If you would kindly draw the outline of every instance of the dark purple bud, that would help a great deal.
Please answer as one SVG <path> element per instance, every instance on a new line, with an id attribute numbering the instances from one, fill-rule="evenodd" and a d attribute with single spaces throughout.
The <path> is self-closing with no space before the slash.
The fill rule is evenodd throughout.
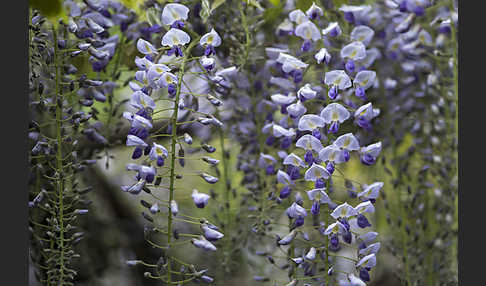
<path id="1" fill-rule="evenodd" d="M 329 32 L 329 36 L 331 37 L 335 37 L 338 36 L 339 32 L 339 31 L 337 27 L 335 27 Z"/>
<path id="2" fill-rule="evenodd" d="M 361 242 L 358 247 L 358 250 L 361 250 L 366 248 L 368 246 L 363 242 Z"/>
<path id="3" fill-rule="evenodd" d="M 175 96 L 177 91 L 177 87 L 173 84 L 169 84 L 168 87 L 168 92 L 169 96 L 173 97 Z"/>
<path id="4" fill-rule="evenodd" d="M 273 165 L 268 165 L 266 168 L 266 173 L 267 175 L 271 175 L 275 173 L 275 169 Z"/>
<path id="5" fill-rule="evenodd" d="M 334 170 L 335 170 L 334 163 L 332 162 L 328 162 L 326 166 L 326 170 L 331 174 L 333 174 Z"/>
<path id="6" fill-rule="evenodd" d="M 149 28 L 149 31 L 152 33 L 158 33 L 162 31 L 162 27 L 160 25 L 156 24 L 155 24 Z"/>
<path id="7" fill-rule="evenodd" d="M 343 151 L 343 155 L 344 159 L 346 162 L 349 161 L 350 157 L 350 154 L 348 150 L 343 150 L 342 153 Z"/>
<path id="8" fill-rule="evenodd" d="M 346 218 L 343 218 L 338 220 L 343 224 L 347 231 L 351 230 L 350 229 L 350 225 Z"/>
<path id="9" fill-rule="evenodd" d="M 184 22 L 180 20 L 176 20 L 171 26 L 171 28 L 173 28 L 182 29 L 184 26 Z"/>
<path id="10" fill-rule="evenodd" d="M 291 188 L 287 185 L 285 186 L 280 190 L 280 195 L 278 196 L 282 199 L 284 199 L 288 197 L 291 193 Z"/>
<path id="11" fill-rule="evenodd" d="M 353 243 L 352 242 L 352 234 L 349 230 L 345 232 L 342 236 L 343 237 L 343 241 L 349 244 Z"/>
<path id="12" fill-rule="evenodd" d="M 337 234 L 332 234 L 330 240 L 331 247 L 334 249 L 337 249 L 339 245 L 339 239 Z"/>
<path id="13" fill-rule="evenodd" d="M 289 165 L 287 169 L 287 172 L 292 180 L 295 180 L 299 178 L 300 176 L 300 169 L 298 167 L 291 165 Z"/>
<path id="14" fill-rule="evenodd" d="M 399 11 L 403 13 L 407 12 L 408 11 L 407 6 L 407 0 L 402 0 L 404 1 L 400 2 L 399 7 Z"/>
<path id="15" fill-rule="evenodd" d="M 425 13 L 425 8 L 423 6 L 417 5 L 418 6 L 414 7 L 413 12 L 418 16 L 423 16 Z"/>
<path id="16" fill-rule="evenodd" d="M 445 34 L 449 34 L 451 33 L 451 29 L 450 25 L 440 25 L 439 29 L 439 33 Z"/>
<path id="17" fill-rule="evenodd" d="M 364 88 L 360 86 L 356 87 L 355 91 L 355 95 L 359 98 L 363 100 L 366 100 L 366 97 Z"/>
<path id="18" fill-rule="evenodd" d="M 161 156 L 160 155 L 157 159 L 157 166 L 162 167 L 164 164 L 164 158 Z"/>
<path id="19" fill-rule="evenodd" d="M 330 126 L 328 130 L 328 134 L 331 133 L 336 134 L 338 132 L 339 126 L 339 122 L 337 121 L 333 121 Z"/>
<path id="20" fill-rule="evenodd" d="M 376 160 L 377 159 L 372 156 L 373 155 L 367 154 L 363 154 L 365 155 L 361 156 L 361 162 L 364 164 L 369 166 L 370 165 L 374 164 Z"/>
<path id="21" fill-rule="evenodd" d="M 325 186 L 325 182 L 323 178 L 318 178 L 315 182 L 315 188 L 317 189 L 326 187 Z"/>
<path id="22" fill-rule="evenodd" d="M 357 219 L 357 223 L 360 228 L 363 228 L 371 226 L 371 225 L 366 217 L 362 214 L 358 214 Z"/>
<path id="23" fill-rule="evenodd" d="M 150 173 L 146 175 L 146 180 L 148 183 L 152 183 L 153 182 L 155 178 L 155 174 L 151 173 Z"/>
<path id="24" fill-rule="evenodd" d="M 265 142 L 268 146 L 272 146 L 275 142 L 276 138 L 274 136 L 270 135 L 271 136 L 268 136 Z"/>
<path id="25" fill-rule="evenodd" d="M 313 165 L 312 164 L 314 161 L 312 150 L 307 150 L 304 156 L 305 162 L 309 164 L 309 165 Z"/>
<path id="26" fill-rule="evenodd" d="M 143 153 L 143 149 L 139 147 L 136 147 L 133 152 L 132 157 L 132 159 L 137 159 L 141 157 Z"/>
<path id="27" fill-rule="evenodd" d="M 344 18 L 347 22 L 352 23 L 354 22 L 355 18 L 353 13 L 351 12 L 344 12 Z"/>
<path id="28" fill-rule="evenodd" d="M 357 125 L 366 130 L 370 130 L 371 128 L 371 123 L 362 116 L 359 116 L 357 121 Z"/>
<path id="29" fill-rule="evenodd" d="M 297 217 L 293 224 L 293 227 L 291 228 L 296 228 L 302 226 L 304 223 L 304 217 Z"/>
<path id="30" fill-rule="evenodd" d="M 371 281 L 370 280 L 370 276 L 368 272 L 365 268 L 361 268 L 359 274 L 360 279 L 364 281 L 365 282 Z"/>
<path id="31" fill-rule="evenodd" d="M 281 142 L 280 148 L 281 147 L 282 149 L 286 149 L 290 147 L 292 142 L 292 138 L 290 137 L 284 137 Z"/>
<path id="32" fill-rule="evenodd" d="M 355 64 L 353 60 L 351 59 L 347 61 L 345 65 L 346 71 L 350 72 L 348 73 L 353 73 L 355 70 Z"/>
<path id="33" fill-rule="evenodd" d="M 309 40 L 304 40 L 303 45 L 302 43 L 301 50 L 302 52 L 306 52 L 310 50 L 311 46 L 311 41 Z"/>
<path id="34" fill-rule="evenodd" d="M 316 128 L 317 129 L 313 129 L 312 131 L 312 135 L 316 138 L 320 140 L 322 138 L 321 135 L 320 130 Z"/>
<path id="35" fill-rule="evenodd" d="M 336 99 L 336 98 L 338 95 L 338 87 L 334 85 L 332 86 L 331 87 L 328 92 L 328 97 L 332 100 Z"/>
<path id="36" fill-rule="evenodd" d="M 144 155 L 147 156 L 150 152 L 151 148 L 148 144 L 144 149 Z"/>
<path id="37" fill-rule="evenodd" d="M 298 83 L 302 81 L 303 79 L 303 72 L 300 70 L 295 70 L 294 72 L 293 70 L 293 75 L 294 83 Z"/>
<path id="38" fill-rule="evenodd" d="M 280 111 L 282 114 L 286 114 L 288 113 L 287 108 L 289 105 L 281 105 Z"/>

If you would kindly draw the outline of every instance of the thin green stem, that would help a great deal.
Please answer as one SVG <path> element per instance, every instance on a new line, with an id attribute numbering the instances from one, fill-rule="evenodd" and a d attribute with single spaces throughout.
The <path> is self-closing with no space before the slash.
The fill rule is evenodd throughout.
<path id="1" fill-rule="evenodd" d="M 62 139 L 62 135 L 61 131 L 62 127 L 62 105 L 62 99 L 60 93 L 60 78 L 61 78 L 58 52 L 57 37 L 57 32 L 55 28 L 52 28 L 54 44 L 54 52 L 55 72 L 56 76 L 55 81 L 55 92 L 56 114 L 56 132 L 57 146 L 56 161 L 57 183 L 57 187 L 59 207 L 58 215 L 59 227 L 59 237 L 60 235 L 59 244 L 60 255 L 59 262 L 59 272 L 60 274 L 58 284 L 62 286 L 64 281 L 64 219 L 63 194 L 64 196 L 63 183 L 63 170 Z"/>
<path id="2" fill-rule="evenodd" d="M 171 148 L 170 174 L 169 193 L 169 202 L 173 200 L 174 196 L 175 174 L 176 147 L 177 141 L 177 128 L 178 124 L 177 122 L 178 116 L 180 95 L 181 91 L 182 80 L 187 62 L 191 49 L 198 43 L 198 39 L 194 39 L 185 51 L 181 66 L 178 75 L 178 81 L 174 104 L 172 117 L 169 123 L 172 125 Z M 172 240 L 172 223 L 173 219 L 172 214 L 172 208 L 169 203 L 168 221 L 167 250 L 170 251 Z M 172 274 L 171 257 L 169 253 L 167 265 L 167 283 L 172 285 Z"/>

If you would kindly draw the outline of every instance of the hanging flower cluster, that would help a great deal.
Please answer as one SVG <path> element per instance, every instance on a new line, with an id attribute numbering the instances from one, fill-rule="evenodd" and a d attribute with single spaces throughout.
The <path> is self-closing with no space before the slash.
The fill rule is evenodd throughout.
<path id="1" fill-rule="evenodd" d="M 281 45 L 267 48 L 268 64 L 274 67 L 274 75 L 270 80 L 270 85 L 275 87 L 276 93 L 269 97 L 278 112 L 263 126 L 262 131 L 267 137 L 265 143 L 273 151 L 260 154 L 259 166 L 268 175 L 276 175 L 278 192 L 269 193 L 269 199 L 280 205 L 292 204 L 284 211 L 289 219 L 289 233 L 276 239 L 278 248 L 289 245 L 287 258 L 292 262 L 289 272 L 290 285 L 304 278 L 298 275 L 297 269 L 302 268 L 304 275 L 323 281 L 336 281 L 342 284 L 363 285 L 370 280 L 370 272 L 376 264 L 376 254 L 380 247 L 380 242 L 373 242 L 378 234 L 370 229 L 369 214 L 375 212 L 375 203 L 383 186 L 382 181 L 362 186 L 362 191 L 355 195 L 354 206 L 332 198 L 334 177 L 343 177 L 341 169 L 355 154 L 364 165 L 374 165 L 381 151 L 381 141 L 365 145 L 366 133 L 372 130 L 374 118 L 381 112 L 368 101 L 366 92 L 378 84 L 376 72 L 369 69 L 374 62 L 375 52 L 368 53 L 375 31 L 366 25 L 364 20 L 349 29 L 351 33 L 349 38 L 343 39 L 343 30 L 337 22 L 331 22 L 320 8 L 314 3 L 307 11 L 293 9 L 283 24 L 291 34 L 303 41 L 294 57 L 292 45 Z M 365 13 L 366 6 L 344 6 L 345 19 L 358 18 Z M 323 70 L 323 85 L 306 80 L 305 72 L 314 67 L 318 72 Z M 318 272 L 319 260 L 324 264 L 325 270 L 321 276 Z M 302 242 L 296 241 L 300 234 L 304 238 Z M 299 191 L 304 191 L 308 195 L 303 197 Z M 348 251 L 353 247 L 357 249 L 354 253 Z M 312 225 L 305 224 L 310 218 Z M 337 55 L 330 51 L 340 51 Z M 310 62 L 308 54 L 313 55 Z M 325 210 L 320 209 L 324 204 Z"/>
<path id="2" fill-rule="evenodd" d="M 187 82 L 193 79 L 192 74 L 206 74 L 205 80 L 212 84 L 221 84 L 224 79 L 222 72 L 218 72 L 213 76 L 209 74 L 215 66 L 215 60 L 211 56 L 216 54 L 215 48 L 221 44 L 221 38 L 214 29 L 201 36 L 192 30 L 188 18 L 189 8 L 182 4 L 172 3 L 165 5 L 161 13 L 161 21 L 167 31 L 159 40 L 161 45 L 155 45 L 150 41 L 139 38 L 136 44 L 138 52 L 143 56 L 136 56 L 135 63 L 139 69 L 135 74 L 135 79 L 128 84 L 133 91 L 129 103 L 133 110 L 124 112 L 123 117 L 128 120 L 131 126 L 126 139 L 126 146 L 133 148 L 131 159 L 141 161 L 141 163 L 129 163 L 126 170 L 135 172 L 135 182 L 121 187 L 123 191 L 136 195 L 140 194 L 142 190 L 152 195 L 155 203 L 143 203 L 150 211 L 151 215 L 142 212 L 143 217 L 151 223 L 156 223 L 151 216 L 161 212 L 160 207 L 167 208 L 167 224 L 164 228 L 153 227 L 149 233 L 167 235 L 166 246 L 157 246 L 165 250 L 162 254 L 164 274 L 159 270 L 154 274 L 147 274 L 148 278 L 160 279 L 168 283 L 185 283 L 194 279 L 212 283 L 213 278 L 203 274 L 206 270 L 185 269 L 190 265 L 172 255 L 170 251 L 173 246 L 182 244 L 174 241 L 182 237 L 193 237 L 181 243 L 187 242 L 206 251 L 216 251 L 217 247 L 214 243 L 224 237 L 217 227 L 204 218 L 196 218 L 184 214 L 180 209 L 175 199 L 176 179 L 189 175 L 176 174 L 176 158 L 180 167 L 184 167 L 186 158 L 184 145 L 189 146 L 193 145 L 193 137 L 187 133 L 180 135 L 180 128 L 191 129 L 193 125 L 203 126 L 210 125 L 220 128 L 223 124 L 212 114 L 198 110 L 199 104 L 193 105 L 201 94 L 195 92 Z M 190 195 L 196 208 L 205 208 L 210 202 L 210 195 L 194 189 Z M 179 233 L 175 222 L 180 221 L 201 226 L 201 234 Z M 199 172 L 198 174 L 206 183 L 215 184 L 220 179 L 205 172 Z M 222 101 L 208 93 L 205 98 L 210 105 L 220 106 Z M 157 120 L 167 120 L 168 129 L 166 133 L 160 133 L 164 127 L 156 129 Z M 218 165 L 219 160 L 204 155 L 202 160 L 212 166 Z M 211 153 L 215 152 L 215 148 L 203 142 L 200 149 L 204 152 Z M 197 56 L 191 51 L 197 48 L 203 49 L 203 55 Z M 168 137 L 169 141 L 167 147 L 157 140 Z M 161 107 L 157 102 L 169 102 L 169 108 Z M 165 113 L 170 112 L 169 116 L 163 117 L 156 115 Z M 149 243 L 159 245 L 148 238 Z M 176 270 L 177 264 L 181 267 L 180 271 Z M 137 260 L 128 264 L 138 264 Z M 173 279 L 180 277 L 179 282 Z M 160 196 L 168 197 L 163 200 Z M 168 183 L 163 182 L 168 179 Z"/>

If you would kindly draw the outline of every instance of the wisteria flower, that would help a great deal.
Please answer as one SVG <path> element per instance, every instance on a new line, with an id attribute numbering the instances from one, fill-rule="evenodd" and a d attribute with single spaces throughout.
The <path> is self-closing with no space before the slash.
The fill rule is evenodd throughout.
<path id="1" fill-rule="evenodd" d="M 290 35 L 293 33 L 294 29 L 293 23 L 286 18 L 277 28 L 276 33 L 281 36 L 286 35 Z"/>
<path id="2" fill-rule="evenodd" d="M 346 219 L 352 216 L 356 216 L 358 213 L 354 208 L 345 202 L 346 203 L 340 204 L 342 205 L 337 206 L 331 214 L 332 217 L 336 219 L 341 218 L 346 218 Z"/>
<path id="3" fill-rule="evenodd" d="M 159 87 L 157 82 L 163 74 L 165 72 L 171 71 L 169 67 L 163 64 L 154 64 L 152 65 L 151 65 L 146 74 L 146 77 L 149 84 L 152 88 L 157 88 Z"/>
<path id="4" fill-rule="evenodd" d="M 277 182 L 284 185 L 284 186 L 280 191 L 279 197 L 282 199 L 286 198 L 290 195 L 291 191 L 291 189 L 290 185 L 292 185 L 294 184 L 290 176 L 285 172 L 281 170 L 278 170 L 277 175 Z"/>
<path id="5" fill-rule="evenodd" d="M 335 37 L 339 36 L 342 32 L 342 31 L 338 23 L 339 22 L 331 22 L 326 28 L 322 30 L 322 34 L 326 36 L 328 35 L 331 37 Z"/>
<path id="6" fill-rule="evenodd" d="M 316 189 L 323 188 L 325 185 L 325 180 L 329 179 L 331 175 L 328 171 L 327 169 L 320 165 L 313 163 L 311 167 L 306 171 L 304 177 L 306 181 L 314 181 L 315 183 L 315 187 Z"/>
<path id="7" fill-rule="evenodd" d="M 205 223 L 203 223 L 202 225 L 201 223 L 201 228 L 204 233 L 204 237 L 209 241 L 215 241 L 220 239 L 225 236 L 224 235 L 224 234 L 210 227 Z"/>
<path id="8" fill-rule="evenodd" d="M 183 21 L 187 20 L 189 11 L 189 8 L 181 4 L 175 3 L 171 3 L 166 5 L 165 6 L 162 12 L 161 17 L 162 23 L 165 25 L 170 25 L 172 29 L 173 28 L 179 28 L 179 29 L 184 27 L 184 23 Z"/>
<path id="9" fill-rule="evenodd" d="M 347 45 L 342 48 L 340 53 L 341 57 L 345 60 L 347 60 L 345 66 L 346 70 L 352 74 L 355 70 L 355 61 L 360 60 L 365 58 L 366 54 L 366 49 L 365 45 L 361 42 L 360 41 L 356 41 Z"/>
<path id="10" fill-rule="evenodd" d="M 367 70 L 364 70 L 357 73 L 353 82 L 353 83 L 355 87 L 355 95 L 359 98 L 363 100 L 366 100 L 365 90 L 372 86 L 374 84 L 376 76 L 376 72 Z"/>
<path id="11" fill-rule="evenodd" d="M 141 91 L 136 91 L 131 95 L 130 104 L 130 105 L 138 109 L 143 109 L 148 110 L 146 109 L 154 110 L 156 106 L 154 100 L 149 96 L 148 95 Z"/>
<path id="12" fill-rule="evenodd" d="M 210 196 L 204 193 L 199 193 L 198 190 L 194 189 L 191 196 L 195 204 L 198 208 L 204 208 L 208 203 Z"/>
<path id="13" fill-rule="evenodd" d="M 317 41 L 321 39 L 321 34 L 319 30 L 316 25 L 312 22 L 311 21 L 307 21 L 298 25 L 295 30 L 295 35 L 304 39 L 304 41 L 301 47 L 301 51 L 305 52 L 309 51 L 311 47 L 311 41 Z"/>
<path id="14" fill-rule="evenodd" d="M 200 64 L 208 71 L 210 71 L 214 69 L 215 65 L 215 59 L 210 57 L 205 57 L 207 56 L 200 58 Z"/>
<path id="15" fill-rule="evenodd" d="M 366 283 L 361 280 L 361 279 L 357 277 L 353 274 L 352 273 L 348 275 L 348 277 L 350 284 L 348 285 L 353 286 L 366 286 Z"/>
<path id="16" fill-rule="evenodd" d="M 380 141 L 376 143 L 372 144 L 365 147 L 361 147 L 359 153 L 360 151 L 361 157 L 361 162 L 366 165 L 371 165 L 375 163 L 378 156 L 381 151 L 381 149 L 382 145 Z"/>
<path id="17" fill-rule="evenodd" d="M 331 175 L 333 173 L 335 168 L 335 164 L 339 164 L 346 161 L 345 159 L 344 152 L 339 148 L 333 145 L 331 145 L 324 147 L 319 153 L 319 159 L 323 162 L 328 162 L 326 166 L 326 168 Z"/>
<path id="18" fill-rule="evenodd" d="M 291 218 L 306 217 L 307 215 L 305 208 L 301 207 L 301 206 L 294 202 L 288 209 L 287 207 L 286 213 L 290 219 Z"/>
<path id="19" fill-rule="evenodd" d="M 170 72 L 165 72 L 160 76 L 159 81 L 160 85 L 168 88 L 168 94 L 171 96 L 175 96 L 177 89 L 178 80 L 177 76 Z"/>
<path id="20" fill-rule="evenodd" d="M 162 46 L 167 46 L 172 48 L 168 51 L 168 55 L 176 54 L 174 55 L 177 57 L 182 57 L 183 53 L 181 47 L 185 45 L 190 42 L 190 36 L 185 32 L 179 29 L 175 28 L 171 28 L 163 37 L 161 42 Z"/>
<path id="21" fill-rule="evenodd" d="M 376 242 L 376 243 L 371 244 L 368 246 L 360 250 L 359 251 L 359 255 L 363 255 L 365 256 L 373 253 L 376 254 L 379 250 L 381 248 L 381 244 L 380 242 Z"/>
<path id="22" fill-rule="evenodd" d="M 295 144 L 295 146 L 304 149 L 306 152 L 304 156 L 304 159 L 309 165 L 314 163 L 313 152 L 314 150 L 317 154 L 318 153 L 322 150 L 323 147 L 321 141 L 314 136 L 307 134 L 305 134 L 299 138 Z"/>
<path id="23" fill-rule="evenodd" d="M 289 105 L 286 109 L 287 112 L 291 118 L 298 118 L 305 114 L 308 111 L 302 102 L 303 101 L 298 100 L 297 102 Z"/>
<path id="24" fill-rule="evenodd" d="M 160 167 L 164 165 L 164 159 L 168 157 L 168 152 L 166 148 L 154 142 L 149 154 L 149 158 L 152 160 L 155 160 L 158 167 L 159 166 Z"/>
<path id="25" fill-rule="evenodd" d="M 200 40 L 200 45 L 206 48 L 205 49 L 204 56 L 208 56 L 212 54 L 216 54 L 214 47 L 218 47 L 221 43 L 221 39 L 218 33 L 213 28 L 210 32 L 203 35 Z"/>
<path id="26" fill-rule="evenodd" d="M 317 64 L 321 64 L 324 61 L 328 65 L 331 59 L 331 55 L 327 50 L 326 48 L 321 48 L 318 53 L 315 54 L 314 58 L 316 59 L 317 63 Z"/>
<path id="27" fill-rule="evenodd" d="M 260 155 L 259 162 L 259 167 L 265 169 L 267 174 L 274 174 L 275 172 L 275 165 L 277 161 L 273 156 L 266 154 L 261 153 Z"/>
<path id="28" fill-rule="evenodd" d="M 371 102 L 361 106 L 355 111 L 354 116 L 358 125 L 359 126 L 367 130 L 371 129 L 371 120 L 380 114 L 380 110 L 375 108 L 374 109 Z"/>
<path id="29" fill-rule="evenodd" d="M 296 236 L 298 232 L 298 231 L 294 229 L 288 234 L 279 240 L 278 243 L 280 245 L 287 245 L 291 243 Z"/>
<path id="30" fill-rule="evenodd" d="M 157 54 L 157 50 L 155 49 L 151 43 L 141 38 L 139 38 L 137 42 L 137 48 L 140 53 L 147 55 L 153 54 Z"/>
<path id="31" fill-rule="evenodd" d="M 332 70 L 334 71 L 327 72 L 326 71 L 324 80 L 325 84 L 329 86 L 328 97 L 333 100 L 338 96 L 338 92 L 339 90 L 343 90 L 348 88 L 352 86 L 351 80 L 347 74 L 342 70 Z"/>
<path id="32" fill-rule="evenodd" d="M 366 201 L 359 204 L 355 207 L 355 209 L 358 213 L 357 218 L 357 224 L 360 228 L 364 228 L 370 226 L 372 226 L 371 225 L 366 217 L 363 213 L 372 213 L 376 210 L 375 209 L 373 205 L 370 201 Z"/>
<path id="33" fill-rule="evenodd" d="M 217 250 L 216 246 L 215 246 L 210 242 L 203 236 L 201 236 L 197 239 L 195 238 L 191 239 L 192 244 L 197 247 L 209 251 L 215 251 Z"/>
<path id="34" fill-rule="evenodd" d="M 362 42 L 365 46 L 369 44 L 371 41 L 374 35 L 374 30 L 367 26 L 363 25 L 359 25 L 354 28 L 353 29 L 350 35 L 351 39 L 351 40 L 356 41 Z"/>
<path id="35" fill-rule="evenodd" d="M 350 117 L 350 114 L 348 110 L 340 104 L 338 103 L 332 103 L 328 105 L 321 111 L 320 115 L 324 120 L 325 123 L 330 125 L 329 130 L 328 128 L 328 133 L 336 133 L 339 129 L 339 125 L 345 121 Z"/>
<path id="36" fill-rule="evenodd" d="M 315 2 L 312 3 L 312 4 L 306 12 L 306 15 L 310 18 L 308 19 L 314 20 L 318 20 L 320 16 L 323 16 L 324 14 L 322 8 L 321 8 L 315 4 Z"/>
<path id="37" fill-rule="evenodd" d="M 356 14 L 361 12 L 372 7 L 368 6 L 363 6 L 347 5 L 343 5 L 338 9 L 344 13 L 344 19 L 349 22 L 352 23 L 356 22 L 355 21 Z"/>
<path id="38" fill-rule="evenodd" d="M 298 9 L 291 11 L 289 14 L 289 18 L 290 20 L 298 25 L 303 23 L 309 20 L 307 16 L 304 12 L 299 9 Z"/>
<path id="39" fill-rule="evenodd" d="M 358 193 L 357 197 L 366 200 L 376 200 L 379 196 L 380 191 L 384 184 L 383 182 L 375 182 L 375 183 L 368 185 L 362 192 Z"/>
<path id="40" fill-rule="evenodd" d="M 352 151 L 359 150 L 360 146 L 358 141 L 355 136 L 351 133 L 346 133 L 346 134 L 339 136 L 333 143 L 336 147 L 341 148 L 343 152 L 344 160 L 347 161 L 350 159 L 350 153 L 348 152 Z"/>
<path id="41" fill-rule="evenodd" d="M 285 165 L 291 165 L 297 167 L 305 167 L 305 164 L 303 160 L 298 156 L 293 153 L 287 155 L 284 160 L 283 163 Z M 321 146 L 322 148 L 322 145 Z"/>
<path id="42" fill-rule="evenodd" d="M 323 204 L 328 204 L 333 202 L 331 200 L 325 191 L 325 188 L 321 188 L 319 189 L 315 189 L 308 191 L 307 192 L 308 198 L 313 202 L 311 208 L 311 213 L 315 215 L 318 215 L 320 210 L 320 205 Z"/>
<path id="43" fill-rule="evenodd" d="M 313 136 L 320 140 L 321 140 L 321 137 L 320 128 L 323 128 L 325 126 L 325 122 L 323 118 L 317 115 L 311 114 L 305 114 L 299 119 L 298 126 L 298 130 L 303 131 L 311 131 Z"/>
<path id="44" fill-rule="evenodd" d="M 302 81 L 303 73 L 303 69 L 307 68 L 308 66 L 309 65 L 296 58 L 290 55 L 283 53 L 279 53 L 279 55 L 276 61 L 281 64 L 282 64 L 282 70 L 286 73 L 287 73 L 293 76 L 295 84 L 301 81 Z"/>
<path id="45" fill-rule="evenodd" d="M 310 84 L 308 83 L 306 84 L 298 90 L 297 95 L 299 99 L 303 102 L 306 100 L 314 99 L 317 94 L 317 92 L 312 89 Z"/>

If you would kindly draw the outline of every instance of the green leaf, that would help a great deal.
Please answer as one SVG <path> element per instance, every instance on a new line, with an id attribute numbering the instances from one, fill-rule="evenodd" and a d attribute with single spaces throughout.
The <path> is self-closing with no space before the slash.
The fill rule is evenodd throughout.
<path id="1" fill-rule="evenodd" d="M 247 0 L 247 2 L 248 4 L 253 6 L 259 9 L 264 10 L 263 8 L 258 1 L 259 0 Z"/>
<path id="2" fill-rule="evenodd" d="M 206 22 L 210 15 L 210 5 L 209 0 L 202 0 L 202 8 L 200 12 L 200 16 L 203 20 L 204 24 Z"/>
<path id="3" fill-rule="evenodd" d="M 309 9 L 313 2 L 313 0 L 297 0 L 296 7 L 298 9 L 305 11 Z"/>
<path id="4" fill-rule="evenodd" d="M 57 28 L 59 18 L 64 20 L 63 21 L 67 22 L 67 14 L 61 0 L 30 0 L 29 3 L 30 7 L 39 10 L 42 15 L 48 18 L 51 23 Z"/>
<path id="5" fill-rule="evenodd" d="M 279 6 L 280 2 L 280 0 L 269 0 L 271 4 L 273 4 L 275 6 Z"/>
<path id="6" fill-rule="evenodd" d="M 210 13 L 211 13 L 217 8 L 225 2 L 225 0 L 214 0 L 212 3 Z"/>
<path id="7" fill-rule="evenodd" d="M 153 7 L 150 8 L 146 10 L 146 17 L 149 24 L 152 26 L 156 24 L 161 25 L 160 15 L 160 11 L 157 9 Z"/>
<path id="8" fill-rule="evenodd" d="M 139 21 L 144 21 L 149 19 L 146 19 L 147 14 L 142 12 L 144 12 L 141 7 L 142 3 L 143 5 L 144 0 L 121 0 L 122 4 L 128 8 L 133 10 L 140 17 Z"/>

